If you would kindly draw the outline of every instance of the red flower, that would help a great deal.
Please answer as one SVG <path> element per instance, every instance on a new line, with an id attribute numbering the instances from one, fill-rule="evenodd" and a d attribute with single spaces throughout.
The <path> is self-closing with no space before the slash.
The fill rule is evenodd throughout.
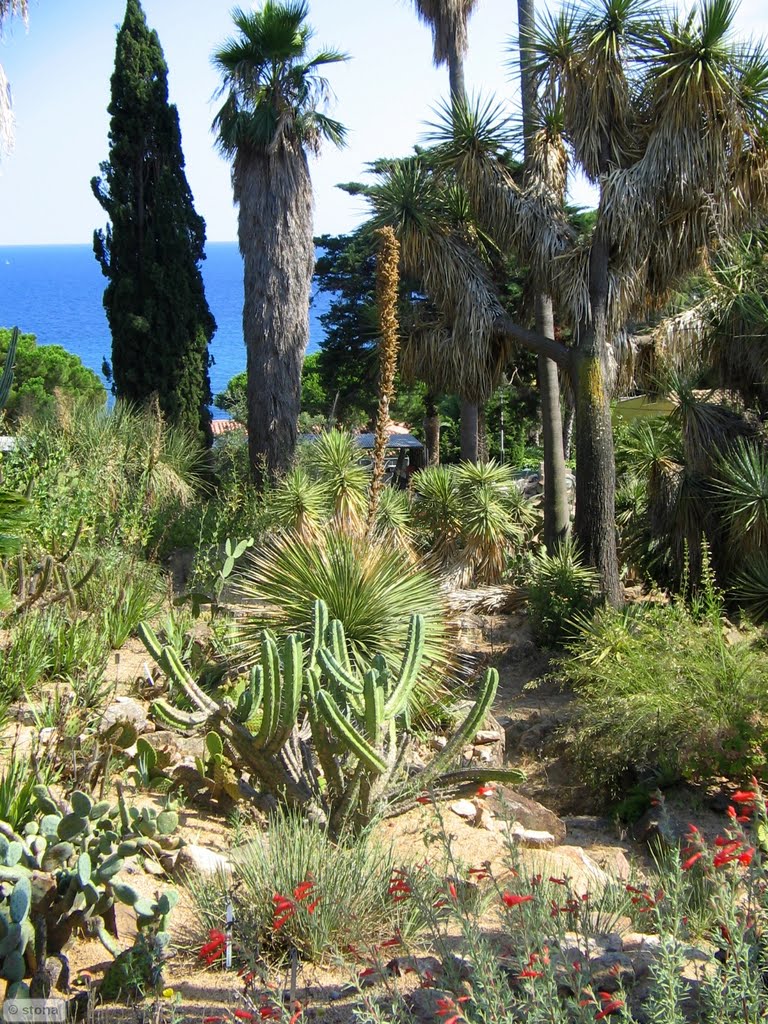
<path id="1" fill-rule="evenodd" d="M 703 854 L 702 852 L 697 852 L 684 861 L 682 865 L 682 870 L 686 871 L 690 869 L 698 860 L 702 858 Z"/>
<path id="2" fill-rule="evenodd" d="M 238 1008 L 234 1010 L 234 1017 L 238 1019 L 248 1021 L 256 1019 L 256 1015 L 250 1011 Z"/>
<path id="3" fill-rule="evenodd" d="M 278 1007 L 265 1004 L 259 1008 L 259 1015 L 262 1020 L 276 1019 L 280 1019 L 281 1014 Z"/>
<path id="4" fill-rule="evenodd" d="M 749 848 L 741 853 L 738 857 L 738 861 L 741 865 L 746 867 L 750 865 L 754 856 L 755 852 L 755 848 Z"/>
<path id="5" fill-rule="evenodd" d="M 457 899 L 457 890 L 455 884 L 450 880 L 448 884 L 448 889 L 451 897 L 455 900 Z"/>
<path id="6" fill-rule="evenodd" d="M 509 907 L 515 907 L 521 904 L 533 901 L 533 895 L 518 895 L 505 891 L 502 895 L 502 899 L 505 905 Z"/>
<path id="7" fill-rule="evenodd" d="M 530 979 L 534 979 L 543 976 L 543 972 L 530 968 L 526 968 L 517 976 L 521 979 L 527 978 Z"/>
<path id="8" fill-rule="evenodd" d="M 620 1009 L 625 1005 L 621 1000 L 612 999 L 611 1001 L 604 1004 L 602 1009 L 595 1014 L 595 1020 L 601 1020 Z"/>
<path id="9" fill-rule="evenodd" d="M 742 804 L 751 808 L 754 806 L 756 799 L 756 792 L 746 791 L 738 791 L 731 796 L 731 800 L 735 803 Z"/>
<path id="10" fill-rule="evenodd" d="M 211 929 L 209 932 L 209 941 L 200 949 L 199 956 L 201 959 L 205 960 L 207 965 L 211 966 L 218 958 L 222 956 L 226 945 L 226 937 L 224 933 L 217 929 Z"/>
<path id="11" fill-rule="evenodd" d="M 484 797 L 492 794 L 496 792 L 496 788 L 495 785 L 490 784 L 486 784 L 480 786 L 477 791 L 477 795 L 480 797 Z"/>

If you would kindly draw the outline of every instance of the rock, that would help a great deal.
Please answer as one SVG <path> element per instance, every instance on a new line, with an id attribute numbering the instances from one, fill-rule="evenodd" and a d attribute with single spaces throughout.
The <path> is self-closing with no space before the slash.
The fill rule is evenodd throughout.
<path id="1" fill-rule="evenodd" d="M 504 733 L 492 730 L 481 730 L 475 735 L 474 742 L 475 745 L 479 745 L 495 743 L 499 743 L 503 741 L 503 734 Z"/>
<path id="2" fill-rule="evenodd" d="M 627 989 L 632 985 L 635 979 L 635 973 L 632 960 L 623 953 L 607 952 L 590 961 L 590 969 L 593 988 L 597 991 L 612 993 L 616 992 L 620 989 Z"/>
<path id="3" fill-rule="evenodd" d="M 535 851 L 535 860 L 532 866 L 544 876 L 570 879 L 572 890 L 578 895 L 588 892 L 594 893 L 596 889 L 601 889 L 610 883 L 611 879 L 581 848 L 563 845 L 554 848 Z"/>
<path id="4" fill-rule="evenodd" d="M 477 818 L 478 809 L 474 802 L 465 799 L 457 801 L 450 806 L 451 811 L 464 819 L 473 821 Z"/>
<path id="5" fill-rule="evenodd" d="M 455 1000 L 451 992 L 434 988 L 419 988 L 408 995 L 405 1000 L 407 1006 L 413 1019 L 429 1024 L 434 1024 L 434 1022 L 445 1018 L 444 1009 L 448 1002 Z M 460 1012 L 460 1004 L 457 1004 L 457 1012 Z"/>
<path id="6" fill-rule="evenodd" d="M 133 698 L 125 696 L 117 696 L 111 704 L 106 708 L 99 725 L 99 733 L 103 734 L 118 721 L 126 721 L 132 724 L 139 734 L 155 731 L 155 725 L 149 718 L 147 710 L 145 706 Z"/>
<path id="7" fill-rule="evenodd" d="M 174 872 L 180 875 L 195 873 L 202 875 L 212 875 L 222 872 L 226 874 L 231 873 L 231 866 L 229 860 L 221 854 L 202 846 L 187 844 L 180 850 L 174 865 Z"/>
<path id="8" fill-rule="evenodd" d="M 499 786 L 495 793 L 488 797 L 488 803 L 497 818 L 518 823 L 525 829 L 550 833 L 554 838 L 554 846 L 562 845 L 566 837 L 566 826 L 560 818 L 541 804 L 505 786 Z"/>
<path id="9" fill-rule="evenodd" d="M 413 973 L 417 975 L 422 982 L 431 983 L 444 973 L 441 961 L 433 956 L 404 956 L 394 958 L 386 965 L 386 969 L 392 976 L 399 977 L 406 974 Z"/>
<path id="10" fill-rule="evenodd" d="M 445 736 L 435 735 L 430 738 L 430 747 L 437 752 L 442 751 L 447 746 L 448 740 Z"/>
<path id="11" fill-rule="evenodd" d="M 518 843 L 529 848 L 541 849 L 542 848 L 550 848 L 555 846 L 555 838 L 553 834 L 546 831 L 527 829 L 518 822 L 512 823 L 503 823 L 506 831 L 515 838 Z"/>
<path id="12" fill-rule="evenodd" d="M 654 951 L 660 947 L 660 937 L 656 935 L 633 932 L 628 932 L 624 934 L 622 942 L 624 952 L 633 952 L 649 950 Z"/>
<path id="13" fill-rule="evenodd" d="M 193 760 L 198 757 L 203 757 L 205 750 L 205 741 L 203 736 L 185 736 L 166 730 L 157 730 L 152 738 L 151 744 L 158 753 L 162 751 L 169 755 L 173 764 L 177 763 L 186 758 Z"/>

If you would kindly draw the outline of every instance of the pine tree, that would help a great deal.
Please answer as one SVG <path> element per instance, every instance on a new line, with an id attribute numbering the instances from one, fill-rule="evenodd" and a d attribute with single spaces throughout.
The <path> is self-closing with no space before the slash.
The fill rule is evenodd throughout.
<path id="1" fill-rule="evenodd" d="M 167 421 L 200 431 L 210 440 L 210 393 L 208 345 L 216 326 L 207 304 L 199 265 L 204 257 L 205 223 L 196 212 L 185 173 L 177 108 L 168 102 L 167 67 L 157 32 L 148 28 L 140 0 L 127 0 L 125 18 L 117 36 L 115 68 L 111 81 L 109 159 L 100 165 L 101 175 L 91 181 L 94 194 L 111 221 L 106 230 L 94 232 L 94 252 L 108 281 L 103 300 L 112 335 L 112 369 L 116 396 L 142 404 L 155 392 Z"/>

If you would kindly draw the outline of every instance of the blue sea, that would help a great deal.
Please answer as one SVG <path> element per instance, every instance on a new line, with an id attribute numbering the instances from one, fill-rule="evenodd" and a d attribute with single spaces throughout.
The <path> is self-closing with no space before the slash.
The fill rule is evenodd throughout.
<path id="1" fill-rule="evenodd" d="M 57 344 L 76 354 L 102 379 L 102 360 L 111 360 L 111 337 L 102 303 L 103 292 L 106 283 L 90 245 L 51 245 L 47 246 L 0 246 L 0 326 L 19 326 L 22 332 L 35 334 L 39 345 Z M 214 361 L 210 371 L 213 395 L 221 392 L 232 377 L 245 369 L 246 362 L 242 331 L 243 280 L 242 262 L 237 243 L 208 243 L 202 270 L 208 302 L 218 326 L 210 348 Z M 324 334 L 318 316 L 327 310 L 332 297 L 313 288 L 308 352 L 316 351 Z M 227 415 L 214 407 L 214 415 Z"/>

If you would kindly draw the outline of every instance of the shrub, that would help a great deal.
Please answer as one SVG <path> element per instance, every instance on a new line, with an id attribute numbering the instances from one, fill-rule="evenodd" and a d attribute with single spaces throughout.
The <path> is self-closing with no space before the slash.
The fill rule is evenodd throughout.
<path id="1" fill-rule="evenodd" d="M 397 933 L 414 934 L 420 921 L 414 905 L 392 900 L 388 892 L 396 864 L 392 850 L 365 833 L 341 842 L 333 842 L 327 831 L 294 814 L 272 816 L 267 836 L 256 836 L 238 849 L 233 857 L 234 884 L 220 875 L 204 884 L 194 875 L 187 881 L 206 930 L 221 927 L 228 898 L 233 898 L 235 913 L 235 947 L 247 963 L 254 950 L 280 960 L 293 948 L 304 960 L 325 961 L 354 945 L 370 946 Z"/>
<path id="2" fill-rule="evenodd" d="M 592 779 L 616 795 L 623 779 L 653 779 L 661 774 L 673 778 L 705 779 L 723 775 L 735 779 L 763 767 L 768 756 L 768 672 L 762 639 L 754 633 L 745 633 L 735 641 L 726 640 L 724 623 L 713 613 L 697 618 L 680 603 L 669 605 L 634 605 L 622 611 L 602 608 L 591 621 L 584 618 L 559 667 L 576 688 L 577 699 L 574 732 L 577 755 Z"/>
<path id="3" fill-rule="evenodd" d="M 595 606 L 598 596 L 599 576 L 593 568 L 582 564 L 580 552 L 571 538 L 560 544 L 552 555 L 543 548 L 530 560 L 530 574 L 527 584 L 528 609 L 534 635 L 539 643 L 548 646 L 560 643 L 573 633 L 573 621 L 576 616 L 586 613 Z"/>

